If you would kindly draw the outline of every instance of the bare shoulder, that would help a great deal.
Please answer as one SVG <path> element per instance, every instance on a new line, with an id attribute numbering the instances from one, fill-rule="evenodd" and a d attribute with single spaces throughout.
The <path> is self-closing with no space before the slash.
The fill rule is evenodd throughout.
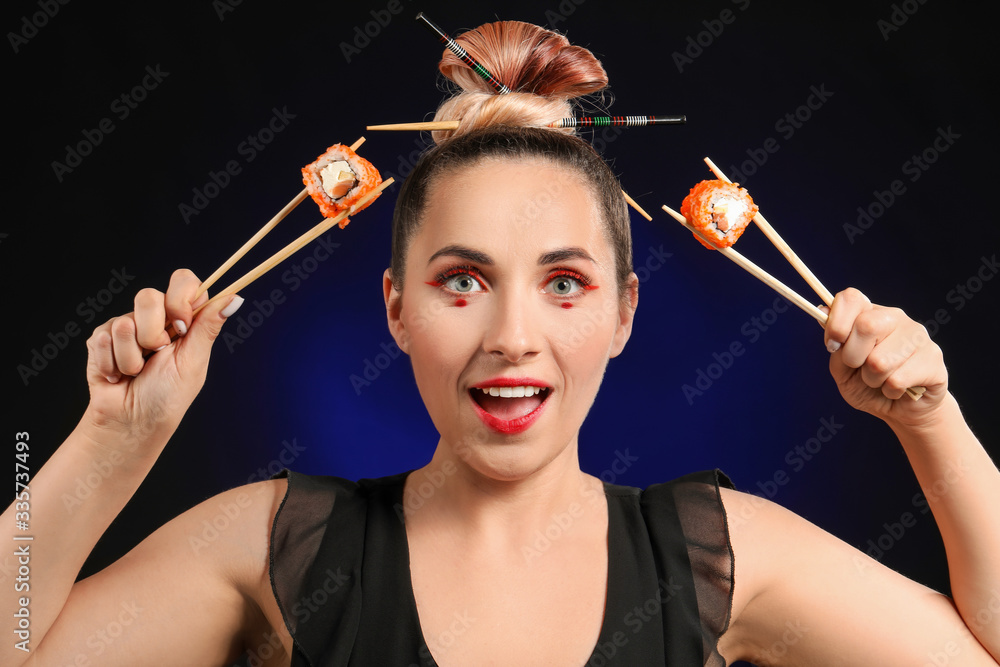
<path id="1" fill-rule="evenodd" d="M 863 664 L 898 665 L 997 665 L 960 616 L 949 598 L 892 570 L 833 535 L 779 505 L 757 496 L 722 488 L 734 556 L 735 574 L 731 623 L 718 648 L 728 661 L 741 659 L 764 665 Z"/>
<path id="2" fill-rule="evenodd" d="M 273 659 L 260 664 L 286 664 L 291 643 L 271 591 L 269 573 L 269 540 L 271 527 L 288 485 L 284 479 L 259 482 L 226 491 L 202 502 L 159 528 L 123 557 L 100 572 L 75 584 L 61 615 L 36 652 L 37 664 L 80 664 L 129 665 L 161 664 L 165 655 L 178 664 L 228 664 L 244 652 L 269 642 Z"/>

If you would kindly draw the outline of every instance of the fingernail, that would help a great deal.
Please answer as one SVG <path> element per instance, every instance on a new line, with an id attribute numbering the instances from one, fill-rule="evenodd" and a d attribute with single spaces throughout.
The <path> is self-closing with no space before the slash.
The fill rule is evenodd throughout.
<path id="1" fill-rule="evenodd" d="M 831 340 L 826 344 L 827 350 L 831 353 L 838 351 L 841 347 L 841 343 Z"/>
<path id="2" fill-rule="evenodd" d="M 117 383 L 120 379 L 120 376 L 106 376 L 106 380 L 110 383 L 113 384 Z"/>
<path id="3" fill-rule="evenodd" d="M 155 349 L 154 348 L 153 352 L 158 352 L 164 349 L 169 345 L 167 344 L 165 344 Z"/>
<path id="4" fill-rule="evenodd" d="M 235 296 L 231 302 L 220 312 L 221 317 L 228 318 L 237 312 L 244 302 L 243 298 L 239 296 Z"/>
<path id="5" fill-rule="evenodd" d="M 187 332 L 187 326 L 183 320 L 178 319 L 173 321 L 174 328 L 179 336 L 184 336 Z"/>

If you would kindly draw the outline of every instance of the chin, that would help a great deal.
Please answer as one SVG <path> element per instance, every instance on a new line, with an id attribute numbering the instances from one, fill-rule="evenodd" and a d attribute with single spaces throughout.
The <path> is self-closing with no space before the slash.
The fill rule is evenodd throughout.
<path id="1" fill-rule="evenodd" d="M 478 425 L 471 433 L 464 433 L 455 440 L 458 444 L 451 447 L 456 459 L 482 477 L 501 482 L 514 482 L 524 480 L 543 469 L 562 454 L 568 443 L 558 450 L 552 450 L 551 445 L 543 446 L 541 442 L 550 443 L 555 439 L 527 433 L 515 438 L 493 434 Z"/>

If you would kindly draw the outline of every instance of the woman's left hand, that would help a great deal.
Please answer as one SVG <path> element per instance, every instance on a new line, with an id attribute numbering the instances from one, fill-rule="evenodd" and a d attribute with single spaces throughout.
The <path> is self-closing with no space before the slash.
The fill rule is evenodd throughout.
<path id="1" fill-rule="evenodd" d="M 825 342 L 831 352 L 830 369 L 842 395 L 851 406 L 874 415 L 888 422 L 906 426 L 920 426 L 928 423 L 947 394 L 947 373 L 941 350 L 930 338 L 925 328 L 897 308 L 888 308 L 874 304 L 858 290 L 850 288 L 837 294 L 830 310 L 825 332 Z M 926 391 L 919 400 L 913 400 L 905 394 L 908 387 L 925 387 Z"/>

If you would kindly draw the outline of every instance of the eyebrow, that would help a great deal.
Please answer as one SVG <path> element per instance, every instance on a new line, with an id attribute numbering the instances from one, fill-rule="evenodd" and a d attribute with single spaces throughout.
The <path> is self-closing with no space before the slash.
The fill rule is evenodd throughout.
<path id="1" fill-rule="evenodd" d="M 495 264 L 494 260 L 487 254 L 462 245 L 452 244 L 437 250 L 428 260 L 428 265 L 440 256 L 454 256 L 482 265 L 491 266 Z M 540 266 L 559 263 L 572 259 L 582 259 L 597 265 L 596 261 L 585 249 L 578 247 L 566 247 L 547 252 L 540 256 L 538 262 Z"/>

